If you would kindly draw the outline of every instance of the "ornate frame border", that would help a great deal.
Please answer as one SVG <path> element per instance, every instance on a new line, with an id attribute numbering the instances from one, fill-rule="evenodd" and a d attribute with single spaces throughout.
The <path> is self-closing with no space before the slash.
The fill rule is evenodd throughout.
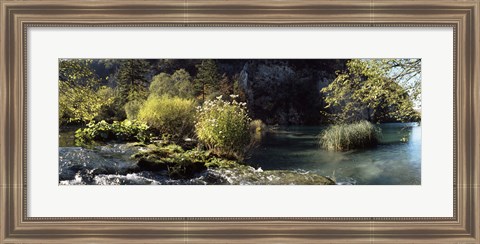
<path id="1" fill-rule="evenodd" d="M 188 2 L 142 0 L 137 2 L 98 0 L 90 1 L 28 0 L 24 1 L 0 0 L 0 106 L 0 133 L 2 141 L 0 148 L 0 243 L 27 242 L 159 242 L 249 242 L 253 241 L 272 242 L 427 242 L 480 242 L 479 228 L 480 224 L 479 152 L 480 128 L 479 122 L 480 22 L 479 0 L 410 1 L 406 0 L 384 1 L 365 0 L 353 1 L 304 0 L 293 2 L 280 2 L 264 0 L 252 1 L 202 1 Z M 27 27 L 55 27 L 108 26 L 143 27 L 147 26 L 182 27 L 239 27 L 252 26 L 273 27 L 277 26 L 290 27 L 320 26 L 337 27 L 396 27 L 417 26 L 424 27 L 446 26 L 454 28 L 454 149 L 454 217 L 450 218 L 35 218 L 27 217 L 26 136 L 27 122 L 26 95 L 27 45 Z"/>

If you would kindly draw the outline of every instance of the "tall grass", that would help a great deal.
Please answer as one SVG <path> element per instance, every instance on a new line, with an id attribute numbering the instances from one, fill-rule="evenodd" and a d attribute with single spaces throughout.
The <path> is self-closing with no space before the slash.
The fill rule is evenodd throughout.
<path id="1" fill-rule="evenodd" d="M 324 131 L 320 135 L 320 142 L 321 146 L 327 150 L 336 151 L 346 151 L 354 149 L 363 148 L 368 148 L 377 145 L 379 138 L 381 135 L 381 130 L 377 127 L 371 123 L 367 121 L 362 121 L 350 124 L 345 124 L 333 125 L 329 127 Z"/>

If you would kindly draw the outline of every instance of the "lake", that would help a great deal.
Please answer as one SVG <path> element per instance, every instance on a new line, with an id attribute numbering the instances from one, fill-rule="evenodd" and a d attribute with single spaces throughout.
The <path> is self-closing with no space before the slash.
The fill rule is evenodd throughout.
<path id="1" fill-rule="evenodd" d="M 247 162 L 256 167 L 260 167 L 264 170 L 279 169 L 312 172 L 332 178 L 339 184 L 382 185 L 416 185 L 421 184 L 421 126 L 417 123 L 389 123 L 378 125 L 382 130 L 382 137 L 378 146 L 372 149 L 354 150 L 346 152 L 334 152 L 321 149 L 318 142 L 318 136 L 325 127 L 294 126 L 277 128 L 266 133 L 262 138 L 261 144 L 253 151 Z"/>

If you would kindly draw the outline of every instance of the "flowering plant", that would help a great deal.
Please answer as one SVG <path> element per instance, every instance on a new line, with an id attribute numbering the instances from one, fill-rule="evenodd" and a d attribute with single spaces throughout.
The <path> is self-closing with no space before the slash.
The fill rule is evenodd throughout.
<path id="1" fill-rule="evenodd" d="M 195 125 L 196 134 L 198 138 L 208 149 L 212 150 L 215 154 L 233 158 L 242 159 L 249 148 L 251 140 L 251 135 L 249 129 L 251 119 L 249 117 L 247 112 L 246 103 L 236 102 L 237 95 L 230 95 L 232 101 L 225 101 L 220 95 L 214 100 L 207 100 L 202 107 L 197 107 L 197 121 Z"/>

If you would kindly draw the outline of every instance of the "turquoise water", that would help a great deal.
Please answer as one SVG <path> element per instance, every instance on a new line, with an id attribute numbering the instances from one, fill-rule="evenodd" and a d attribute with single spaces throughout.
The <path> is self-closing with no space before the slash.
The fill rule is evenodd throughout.
<path id="1" fill-rule="evenodd" d="M 378 125 L 382 130 L 382 137 L 378 146 L 372 149 L 354 150 L 346 152 L 334 152 L 321 149 L 318 143 L 318 136 L 325 127 L 309 127 L 305 126 L 283 127 L 267 132 L 263 137 L 261 142 L 246 161 L 253 166 L 268 170 L 278 169 L 283 170 L 308 171 L 333 178 L 339 184 L 380 185 L 421 185 L 421 126 L 416 123 L 391 123 Z"/>

